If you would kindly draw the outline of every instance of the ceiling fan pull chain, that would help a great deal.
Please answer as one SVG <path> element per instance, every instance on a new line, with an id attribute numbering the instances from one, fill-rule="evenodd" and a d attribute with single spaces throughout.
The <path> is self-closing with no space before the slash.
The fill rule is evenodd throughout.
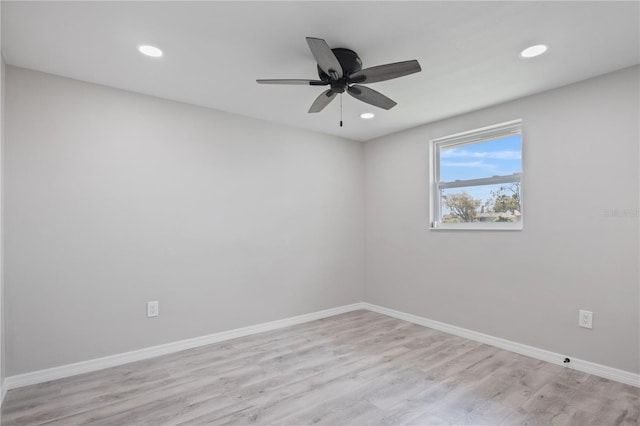
<path id="1" fill-rule="evenodd" d="M 342 122 L 343 115 L 342 98 L 342 93 L 340 93 L 340 127 L 343 127 L 343 120 Z"/>

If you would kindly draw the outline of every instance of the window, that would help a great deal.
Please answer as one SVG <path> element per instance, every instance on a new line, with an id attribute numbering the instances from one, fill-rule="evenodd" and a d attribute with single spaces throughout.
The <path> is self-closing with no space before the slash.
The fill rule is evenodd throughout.
<path id="1" fill-rule="evenodd" d="M 521 119 L 510 122 L 440 138 L 431 141 L 432 157 L 432 195 L 431 204 L 432 208 L 431 229 L 522 229 L 522 150 Z"/>

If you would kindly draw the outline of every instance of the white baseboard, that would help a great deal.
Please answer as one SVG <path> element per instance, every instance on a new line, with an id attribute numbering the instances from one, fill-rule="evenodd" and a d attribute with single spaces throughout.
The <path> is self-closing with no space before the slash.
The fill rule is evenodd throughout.
<path id="1" fill-rule="evenodd" d="M 368 310 L 420 325 L 483 343 L 533 358 L 555 364 L 569 367 L 573 369 L 640 388 L 640 374 L 630 372 L 576 358 L 569 355 L 557 353 L 519 343 L 436 321 L 372 304 L 364 303 L 364 308 Z M 566 356 L 572 360 L 568 365 L 563 363 Z"/>
<path id="2" fill-rule="evenodd" d="M 382 314 L 490 345 L 558 365 L 563 365 L 564 355 L 466 329 L 372 304 L 362 302 L 270 322 L 208 335 L 95 359 L 7 377 L 0 387 L 0 394 L 3 400 L 7 390 L 95 371 L 185 350 L 223 341 L 304 323 L 360 309 L 365 309 Z M 634 386 L 640 387 L 640 375 L 568 356 L 571 360 L 571 368 L 587 373 Z"/>
<path id="3" fill-rule="evenodd" d="M 353 304 L 288 318 L 236 329 L 170 343 L 90 360 L 7 377 L 2 390 L 6 391 L 16 388 L 63 378 L 138 361 L 232 339 L 304 323 L 364 308 L 364 303 Z"/>

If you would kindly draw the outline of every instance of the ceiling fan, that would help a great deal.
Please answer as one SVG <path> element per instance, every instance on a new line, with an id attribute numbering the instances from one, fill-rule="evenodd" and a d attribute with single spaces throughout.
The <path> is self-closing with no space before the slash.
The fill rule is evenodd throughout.
<path id="1" fill-rule="evenodd" d="M 346 92 L 358 100 L 386 110 L 393 108 L 397 103 L 384 95 L 361 84 L 373 83 L 392 79 L 422 71 L 417 60 L 412 60 L 388 64 L 362 69 L 362 61 L 354 51 L 346 48 L 330 48 L 324 39 L 308 37 L 306 39 L 310 49 L 317 63 L 319 80 L 291 79 L 258 79 L 256 83 L 265 84 L 278 84 L 324 86 L 330 85 L 330 88 L 319 95 L 312 104 L 308 112 L 315 113 L 322 111 L 337 95 Z"/>

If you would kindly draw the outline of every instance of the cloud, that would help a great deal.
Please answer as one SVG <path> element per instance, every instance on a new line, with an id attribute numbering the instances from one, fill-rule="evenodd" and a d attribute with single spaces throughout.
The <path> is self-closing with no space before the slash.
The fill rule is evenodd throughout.
<path id="1" fill-rule="evenodd" d="M 495 169 L 496 166 L 493 164 L 488 164 L 481 160 L 476 161 L 466 162 L 446 161 L 442 162 L 440 166 L 447 167 L 457 167 L 476 168 Z"/>
<path id="2" fill-rule="evenodd" d="M 455 148 L 454 149 L 442 150 L 440 154 L 441 158 L 475 158 L 488 159 L 511 160 L 516 160 L 521 159 L 521 151 L 509 151 L 509 150 L 489 152 L 475 152 L 463 149 Z"/>

